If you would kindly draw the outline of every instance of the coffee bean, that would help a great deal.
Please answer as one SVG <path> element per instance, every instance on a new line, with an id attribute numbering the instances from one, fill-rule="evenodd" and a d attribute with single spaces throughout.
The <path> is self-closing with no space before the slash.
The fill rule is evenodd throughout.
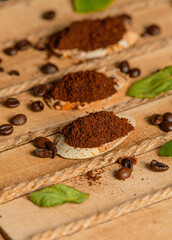
<path id="1" fill-rule="evenodd" d="M 133 166 L 132 161 L 128 160 L 130 159 L 125 159 L 122 164 L 123 167 L 127 167 L 128 168 L 132 171 L 133 171 Z"/>
<path id="2" fill-rule="evenodd" d="M 57 149 L 55 143 L 51 142 L 47 142 L 46 145 L 47 149 L 51 151 L 52 151 L 52 158 L 54 158 L 55 157 L 57 153 Z"/>
<path id="3" fill-rule="evenodd" d="M 45 92 L 46 94 L 47 89 L 46 85 L 38 85 L 34 87 L 33 90 L 34 95 L 37 96 L 41 97 L 44 96 Z"/>
<path id="4" fill-rule="evenodd" d="M 124 14 L 120 15 L 120 16 L 125 23 L 127 24 L 131 24 L 132 19 L 131 16 L 130 16 L 126 14 Z"/>
<path id="5" fill-rule="evenodd" d="M 42 148 L 37 148 L 39 149 L 34 150 L 34 154 L 38 157 L 43 158 L 52 158 L 52 151 Z"/>
<path id="6" fill-rule="evenodd" d="M 12 134 L 13 130 L 13 126 L 9 124 L 4 124 L 0 126 L 0 135 L 5 135 L 3 136 L 8 135 Z"/>
<path id="7" fill-rule="evenodd" d="M 4 53 L 10 56 L 13 56 L 17 54 L 17 52 L 16 48 L 12 47 L 4 49 Z"/>
<path id="8" fill-rule="evenodd" d="M 10 108 L 14 108 L 20 105 L 20 103 L 18 99 L 14 98 L 9 98 L 5 101 L 5 105 Z"/>
<path id="9" fill-rule="evenodd" d="M 15 116 L 11 119 L 11 123 L 14 125 L 22 125 L 26 123 L 27 119 L 27 117 L 23 114 L 19 114 Z"/>
<path id="10" fill-rule="evenodd" d="M 55 17 L 56 13 L 53 11 L 47 11 L 42 14 L 42 18 L 46 20 L 51 20 Z"/>
<path id="11" fill-rule="evenodd" d="M 172 113 L 170 112 L 168 112 L 163 115 L 164 116 L 164 120 L 167 121 L 172 122 Z"/>
<path id="12" fill-rule="evenodd" d="M 40 40 L 36 43 L 35 48 L 37 50 L 42 51 L 47 49 L 46 43 L 43 41 Z"/>
<path id="13" fill-rule="evenodd" d="M 172 122 L 166 121 L 163 122 L 159 125 L 161 130 L 165 131 L 166 132 L 172 131 Z"/>
<path id="14" fill-rule="evenodd" d="M 19 76 L 20 74 L 17 70 L 13 70 L 7 73 L 10 75 L 12 75 Z"/>
<path id="15" fill-rule="evenodd" d="M 124 73 L 128 73 L 130 69 L 129 63 L 126 61 L 122 61 L 119 65 L 120 71 Z"/>
<path id="16" fill-rule="evenodd" d="M 118 161 L 119 164 L 123 165 L 123 163 L 127 160 L 131 161 L 133 165 L 136 165 L 137 163 L 137 158 L 135 157 L 129 156 L 126 156 L 119 158 Z"/>
<path id="17" fill-rule="evenodd" d="M 0 68 L 0 72 L 4 72 L 4 70 L 1 66 Z"/>
<path id="18" fill-rule="evenodd" d="M 43 110 L 44 108 L 44 104 L 40 101 L 34 101 L 36 102 L 32 102 L 31 106 L 33 111 L 38 112 Z"/>
<path id="19" fill-rule="evenodd" d="M 163 122 L 164 119 L 162 115 L 157 114 L 153 114 L 150 119 L 150 123 L 154 125 L 158 125 L 162 122 Z"/>
<path id="20" fill-rule="evenodd" d="M 48 138 L 44 137 L 36 137 L 34 140 L 34 145 L 39 148 L 47 148 L 46 143 L 51 142 Z"/>
<path id="21" fill-rule="evenodd" d="M 119 169 L 116 173 L 116 178 L 120 180 L 124 180 L 130 177 L 132 172 L 129 168 L 125 167 L 123 167 Z"/>
<path id="22" fill-rule="evenodd" d="M 56 72 L 57 71 L 58 71 L 57 65 L 56 67 L 55 65 L 51 63 L 48 63 L 46 64 L 41 67 L 41 71 L 45 74 L 51 74 Z"/>
<path id="23" fill-rule="evenodd" d="M 24 39 L 22 40 L 18 42 L 17 42 L 15 47 L 19 50 L 26 50 L 31 47 L 31 44 L 28 40 Z"/>
<path id="24" fill-rule="evenodd" d="M 130 77 L 134 78 L 139 76 L 141 73 L 140 69 L 136 68 L 134 68 L 130 70 L 129 73 Z"/>
<path id="25" fill-rule="evenodd" d="M 169 169 L 169 166 L 161 162 L 155 161 L 157 160 L 152 160 L 150 164 L 150 169 L 157 172 L 161 172 L 165 171 Z"/>
<path id="26" fill-rule="evenodd" d="M 151 25 L 146 28 L 146 33 L 150 34 L 151 35 L 159 35 L 161 30 L 160 31 L 160 27 L 157 25 Z"/>

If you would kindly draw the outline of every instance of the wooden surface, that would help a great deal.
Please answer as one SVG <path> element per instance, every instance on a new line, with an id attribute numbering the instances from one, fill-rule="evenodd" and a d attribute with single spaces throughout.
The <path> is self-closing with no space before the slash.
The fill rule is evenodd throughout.
<path id="1" fill-rule="evenodd" d="M 50 208 L 40 208 L 32 204 L 28 199 L 28 195 L 22 196 L 4 204 L 0 205 L 0 231 L 6 239 L 19 240 L 29 239 L 36 234 L 57 228 L 63 224 L 67 224 L 77 220 L 83 219 L 96 213 L 100 213 L 110 208 L 117 207 L 128 201 L 132 201 L 165 188 L 171 186 L 171 176 L 172 166 L 171 157 L 163 158 L 158 155 L 159 149 L 164 143 L 172 138 L 172 134 L 163 132 L 157 127 L 149 124 L 148 117 L 154 113 L 163 113 L 171 110 L 172 100 L 171 92 L 161 95 L 154 99 L 134 99 L 126 96 L 127 88 L 134 82 L 141 78 L 149 75 L 156 70 L 172 65 L 172 31 L 171 27 L 172 21 L 172 6 L 170 0 L 117 0 L 105 11 L 86 15 L 74 13 L 70 0 L 53 0 L 49 1 L 43 0 L 11 0 L 0 4 L 0 21 L 3 23 L 0 28 L 0 56 L 3 60 L 1 65 L 5 69 L 5 73 L 0 73 L 0 97 L 1 101 L 0 108 L 1 115 L 0 124 L 8 123 L 11 117 L 19 113 L 24 113 L 29 118 L 25 126 L 15 127 L 12 135 L 5 137 L 0 135 L 0 160 L 1 164 L 0 171 L 0 195 L 8 187 L 12 189 L 23 183 L 29 183 L 34 180 L 38 182 L 49 174 L 63 174 L 64 183 L 90 194 L 90 198 L 82 205 L 67 204 Z M 108 16 L 127 12 L 132 15 L 133 21 L 132 27 L 138 34 L 142 33 L 146 26 L 154 23 L 160 25 L 162 31 L 159 36 L 139 39 L 135 46 L 120 53 L 82 63 L 69 59 L 61 59 L 54 56 L 48 57 L 47 52 L 40 52 L 32 48 L 26 51 L 22 51 L 13 57 L 6 56 L 2 50 L 16 41 L 27 37 L 34 45 L 40 37 L 45 37 L 75 20 Z M 131 116 L 136 119 L 136 128 L 134 132 L 128 139 L 115 149 L 101 157 L 89 160 L 73 160 L 63 159 L 58 156 L 54 159 L 41 159 L 34 156 L 32 152 L 35 148 L 31 142 L 35 136 L 51 136 L 50 139 L 55 140 L 55 133 L 65 123 L 85 114 L 102 108 L 109 109 Z M 42 99 L 35 97 L 29 89 L 38 83 L 44 83 L 59 79 L 68 72 L 89 69 L 103 69 L 104 73 L 111 69 L 115 69 L 118 62 L 128 59 L 131 67 L 140 67 L 142 76 L 128 80 L 126 88 L 121 91 L 116 99 L 102 106 L 87 110 L 79 111 L 65 111 L 51 110 L 45 105 L 44 111 L 37 113 L 32 112 L 29 107 L 31 101 Z M 119 217 L 109 222 L 98 225 L 63 238 L 64 240 L 91 239 L 122 239 L 126 240 L 145 239 L 151 240 L 172 239 L 171 235 L 172 213 L 171 215 L 172 199 L 165 200 Z M 118 157 L 123 156 L 127 152 L 138 155 L 138 163 L 134 168 L 131 178 L 123 182 L 114 178 L 114 173 L 120 166 L 115 163 Z M 90 185 L 87 179 L 78 175 L 85 173 L 88 169 L 83 167 L 87 162 L 90 169 L 104 167 L 99 181 Z M 148 163 L 153 159 L 157 159 L 169 165 L 170 169 L 163 173 L 156 173 L 149 170 Z M 48 61 L 55 63 L 59 68 L 59 72 L 46 76 L 40 72 L 40 66 Z M 22 104 L 17 109 L 8 109 L 3 104 L 6 96 L 16 95 Z M 43 12 L 50 9 L 55 9 L 57 13 L 56 18 L 51 21 L 45 21 L 40 17 Z M 7 75 L 7 72 L 14 69 L 19 70 L 20 77 Z M 65 174 L 71 166 L 74 170 L 71 174 Z M 54 179 L 50 184 L 57 184 L 60 180 Z M 0 240 L 4 238 L 0 236 Z"/>

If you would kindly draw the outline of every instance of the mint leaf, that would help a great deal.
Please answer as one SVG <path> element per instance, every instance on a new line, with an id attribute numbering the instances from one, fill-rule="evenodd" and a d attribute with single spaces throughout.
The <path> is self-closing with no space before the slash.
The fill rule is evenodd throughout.
<path id="1" fill-rule="evenodd" d="M 164 156 L 171 156 L 172 158 L 172 140 L 171 140 L 165 144 L 161 149 L 159 153 L 159 155 Z"/>
<path id="2" fill-rule="evenodd" d="M 84 193 L 77 190 L 69 186 L 63 184 L 59 184 L 57 185 L 45 188 L 40 191 L 32 193 L 30 197 L 29 198 L 33 203 L 41 207 L 49 207 L 57 205 L 60 205 L 68 202 L 77 203 L 79 204 L 82 203 L 88 199 L 89 195 L 89 194 Z"/>
<path id="3" fill-rule="evenodd" d="M 104 9 L 110 5 L 114 0 L 73 0 L 73 5 L 74 9 L 76 12 L 85 13 L 95 11 L 99 11 Z"/>
<path id="4" fill-rule="evenodd" d="M 158 95 L 167 91 L 172 90 L 172 66 L 170 66 L 166 68 L 155 73 L 150 76 L 140 80 L 134 83 L 129 89 L 127 93 L 127 95 L 132 96 L 130 97 L 145 98 L 153 98 Z"/>

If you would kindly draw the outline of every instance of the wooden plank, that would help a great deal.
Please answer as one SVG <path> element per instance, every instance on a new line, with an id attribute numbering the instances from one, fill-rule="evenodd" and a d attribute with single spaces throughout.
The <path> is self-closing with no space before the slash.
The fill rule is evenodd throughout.
<path id="1" fill-rule="evenodd" d="M 170 177 L 172 172 L 172 163 L 169 157 L 166 158 L 158 156 L 159 149 L 138 156 L 138 162 L 133 171 L 132 177 L 124 181 L 120 181 L 114 178 L 114 172 L 119 169 L 119 164 L 114 164 L 103 169 L 105 170 L 100 174 L 101 178 L 98 182 L 92 182 L 92 185 L 89 184 L 88 180 L 80 176 L 64 182 L 66 184 L 88 193 L 90 194 L 90 198 L 85 203 L 80 205 L 72 204 L 67 204 L 50 208 L 41 208 L 33 204 L 28 200 L 28 196 L 17 199 L 0 206 L 0 214 L 3 218 L 0 218 L 0 225 L 7 234 L 10 237 L 14 240 L 27 239 L 37 233 L 56 228 L 57 227 L 89 216 L 95 213 L 99 213 L 107 209 L 109 209 L 115 206 L 119 206 L 127 201 L 132 201 L 143 196 L 155 191 L 168 187 L 171 183 Z M 168 171 L 160 173 L 151 171 L 147 166 L 152 159 L 156 159 L 169 165 L 170 167 Z"/>

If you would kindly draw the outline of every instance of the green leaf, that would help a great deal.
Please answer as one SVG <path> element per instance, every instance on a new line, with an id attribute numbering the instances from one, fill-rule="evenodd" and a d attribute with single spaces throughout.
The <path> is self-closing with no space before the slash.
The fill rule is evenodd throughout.
<path id="1" fill-rule="evenodd" d="M 171 156 L 172 158 L 172 140 L 171 140 L 167 142 L 161 149 L 159 153 L 160 156 Z"/>
<path id="2" fill-rule="evenodd" d="M 158 95 L 167 91 L 172 90 L 172 66 L 170 66 L 166 68 L 155 73 L 150 76 L 140 80 L 134 83 L 129 89 L 127 93 L 127 95 L 132 96 L 130 97 L 145 98 L 153 98 Z"/>
<path id="3" fill-rule="evenodd" d="M 84 193 L 77 190 L 69 186 L 62 184 L 58 184 L 60 185 L 57 185 L 45 188 L 40 191 L 32 193 L 30 197 L 29 198 L 33 203 L 41 207 L 49 207 L 57 205 L 61 205 L 68 202 L 80 204 L 87 200 L 89 196 L 89 194 Z"/>
<path id="4" fill-rule="evenodd" d="M 114 0 L 73 0 L 73 5 L 74 9 L 76 12 L 85 13 L 96 11 L 99 11 L 104 9 L 110 5 Z"/>

